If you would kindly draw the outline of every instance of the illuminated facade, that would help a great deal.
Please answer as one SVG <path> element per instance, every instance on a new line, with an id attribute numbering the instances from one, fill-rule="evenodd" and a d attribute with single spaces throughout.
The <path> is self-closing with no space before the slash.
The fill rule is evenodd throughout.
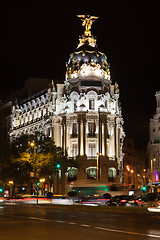
<path id="1" fill-rule="evenodd" d="M 152 171 L 153 169 L 152 176 L 152 180 L 157 182 L 160 181 L 160 91 L 159 91 L 155 93 L 157 105 L 156 110 L 156 114 L 155 114 L 153 119 L 150 119 L 150 140 L 148 145 L 149 155 L 149 165 L 151 165 L 151 160 L 156 159 L 156 161 L 153 161 Z"/>
<path id="2" fill-rule="evenodd" d="M 90 17 L 87 24 L 83 20 L 83 24 L 86 28 L 83 36 L 79 38 L 79 44 L 75 51 L 71 54 L 66 67 L 66 75 L 64 84 L 58 84 L 54 87 L 54 81 L 47 90 L 24 101 L 13 106 L 12 115 L 12 127 L 10 135 L 11 139 L 23 133 L 32 133 L 37 130 L 43 132 L 52 138 L 55 142 L 55 144 L 60 146 L 68 152 L 68 156 L 76 159 L 79 163 L 80 168 L 70 168 L 66 174 L 66 185 L 85 186 L 95 184 L 106 184 L 109 182 L 119 183 L 123 181 L 122 173 L 123 169 L 123 156 L 122 149 L 124 136 L 123 125 L 123 121 L 119 99 L 119 90 L 117 82 L 112 86 L 108 61 L 106 55 L 97 49 L 96 39 L 91 34 L 90 27 L 95 17 Z M 100 172 L 100 181 L 95 181 L 97 174 L 97 153 L 100 160 L 99 164 Z"/>

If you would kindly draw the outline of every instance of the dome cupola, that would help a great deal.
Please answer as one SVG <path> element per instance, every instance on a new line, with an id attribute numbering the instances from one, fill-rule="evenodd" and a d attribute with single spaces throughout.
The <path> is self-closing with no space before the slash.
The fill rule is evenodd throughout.
<path id="1" fill-rule="evenodd" d="M 97 47 L 96 40 L 92 34 L 91 36 L 91 31 L 90 31 L 93 21 L 99 17 L 97 17 L 92 16 L 78 15 L 82 20 L 82 26 L 85 26 L 84 36 L 83 34 L 79 39 L 79 43 L 77 48 L 76 49 L 70 56 L 70 57 L 67 64 L 66 62 L 66 85 L 70 85 L 70 88 L 77 85 L 79 82 L 79 88 L 81 87 L 82 89 L 87 88 L 96 87 L 100 88 L 104 88 L 105 85 L 109 85 L 111 81 L 110 80 L 110 74 L 109 65 L 107 61 L 107 56 L 103 53 L 99 51 Z"/>

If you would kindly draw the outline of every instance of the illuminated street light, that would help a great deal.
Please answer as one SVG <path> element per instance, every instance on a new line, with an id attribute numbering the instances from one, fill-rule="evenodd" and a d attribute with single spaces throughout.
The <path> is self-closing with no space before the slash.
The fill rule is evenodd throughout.
<path id="1" fill-rule="evenodd" d="M 34 147 L 35 145 L 34 141 L 33 143 L 32 141 L 30 144 L 31 147 Z"/>
<path id="2" fill-rule="evenodd" d="M 45 182 L 45 178 L 43 178 L 39 180 L 41 183 Z"/>
<path id="3" fill-rule="evenodd" d="M 12 181 L 7 182 L 12 185 L 15 183 Z"/>

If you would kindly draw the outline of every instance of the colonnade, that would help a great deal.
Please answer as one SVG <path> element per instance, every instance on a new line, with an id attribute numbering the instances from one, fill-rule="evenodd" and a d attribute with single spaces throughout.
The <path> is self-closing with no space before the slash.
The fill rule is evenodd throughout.
<path id="1" fill-rule="evenodd" d="M 87 150 L 88 142 L 89 144 L 89 139 L 94 138 L 96 139 L 96 149 L 97 153 L 101 153 L 104 156 L 108 156 L 109 148 L 112 148 L 113 158 L 117 161 L 120 157 L 120 128 L 119 128 L 117 123 L 117 119 L 115 117 L 112 121 L 108 119 L 106 114 L 104 113 L 99 113 L 99 117 L 97 114 L 95 119 L 96 129 L 95 136 L 91 137 L 90 138 L 87 134 L 87 130 L 88 116 L 86 116 L 86 113 L 79 113 L 81 114 L 77 114 L 78 133 L 77 137 L 78 151 L 78 156 L 86 156 L 88 152 Z M 71 135 L 69 133 L 68 135 L 69 129 L 70 126 L 71 128 L 72 123 L 71 119 L 67 120 L 66 116 L 62 116 L 61 129 L 61 145 L 64 150 L 64 151 L 71 148 L 73 146 L 69 146 Z M 113 133 L 111 137 L 111 131 L 109 131 L 109 128 L 113 128 Z M 92 122 L 93 118 L 89 118 L 91 119 Z M 113 142 L 108 142 L 111 141 Z"/>

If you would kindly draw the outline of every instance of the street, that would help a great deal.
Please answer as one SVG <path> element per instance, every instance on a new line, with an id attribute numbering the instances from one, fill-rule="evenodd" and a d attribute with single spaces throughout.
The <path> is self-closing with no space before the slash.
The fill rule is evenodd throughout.
<path id="1" fill-rule="evenodd" d="M 0 240 L 21 240 L 19 239 L 28 240 L 38 240 L 42 239 L 43 240 L 54 239 L 59 240 L 63 239 L 90 240 L 105 239 L 110 240 L 114 239 L 118 240 L 122 239 L 126 240 L 139 239 L 160 239 L 160 215 L 149 213 L 114 213 L 99 211 L 94 211 L 91 206 L 88 210 L 77 210 L 65 206 L 61 208 L 45 206 L 0 206 Z"/>

